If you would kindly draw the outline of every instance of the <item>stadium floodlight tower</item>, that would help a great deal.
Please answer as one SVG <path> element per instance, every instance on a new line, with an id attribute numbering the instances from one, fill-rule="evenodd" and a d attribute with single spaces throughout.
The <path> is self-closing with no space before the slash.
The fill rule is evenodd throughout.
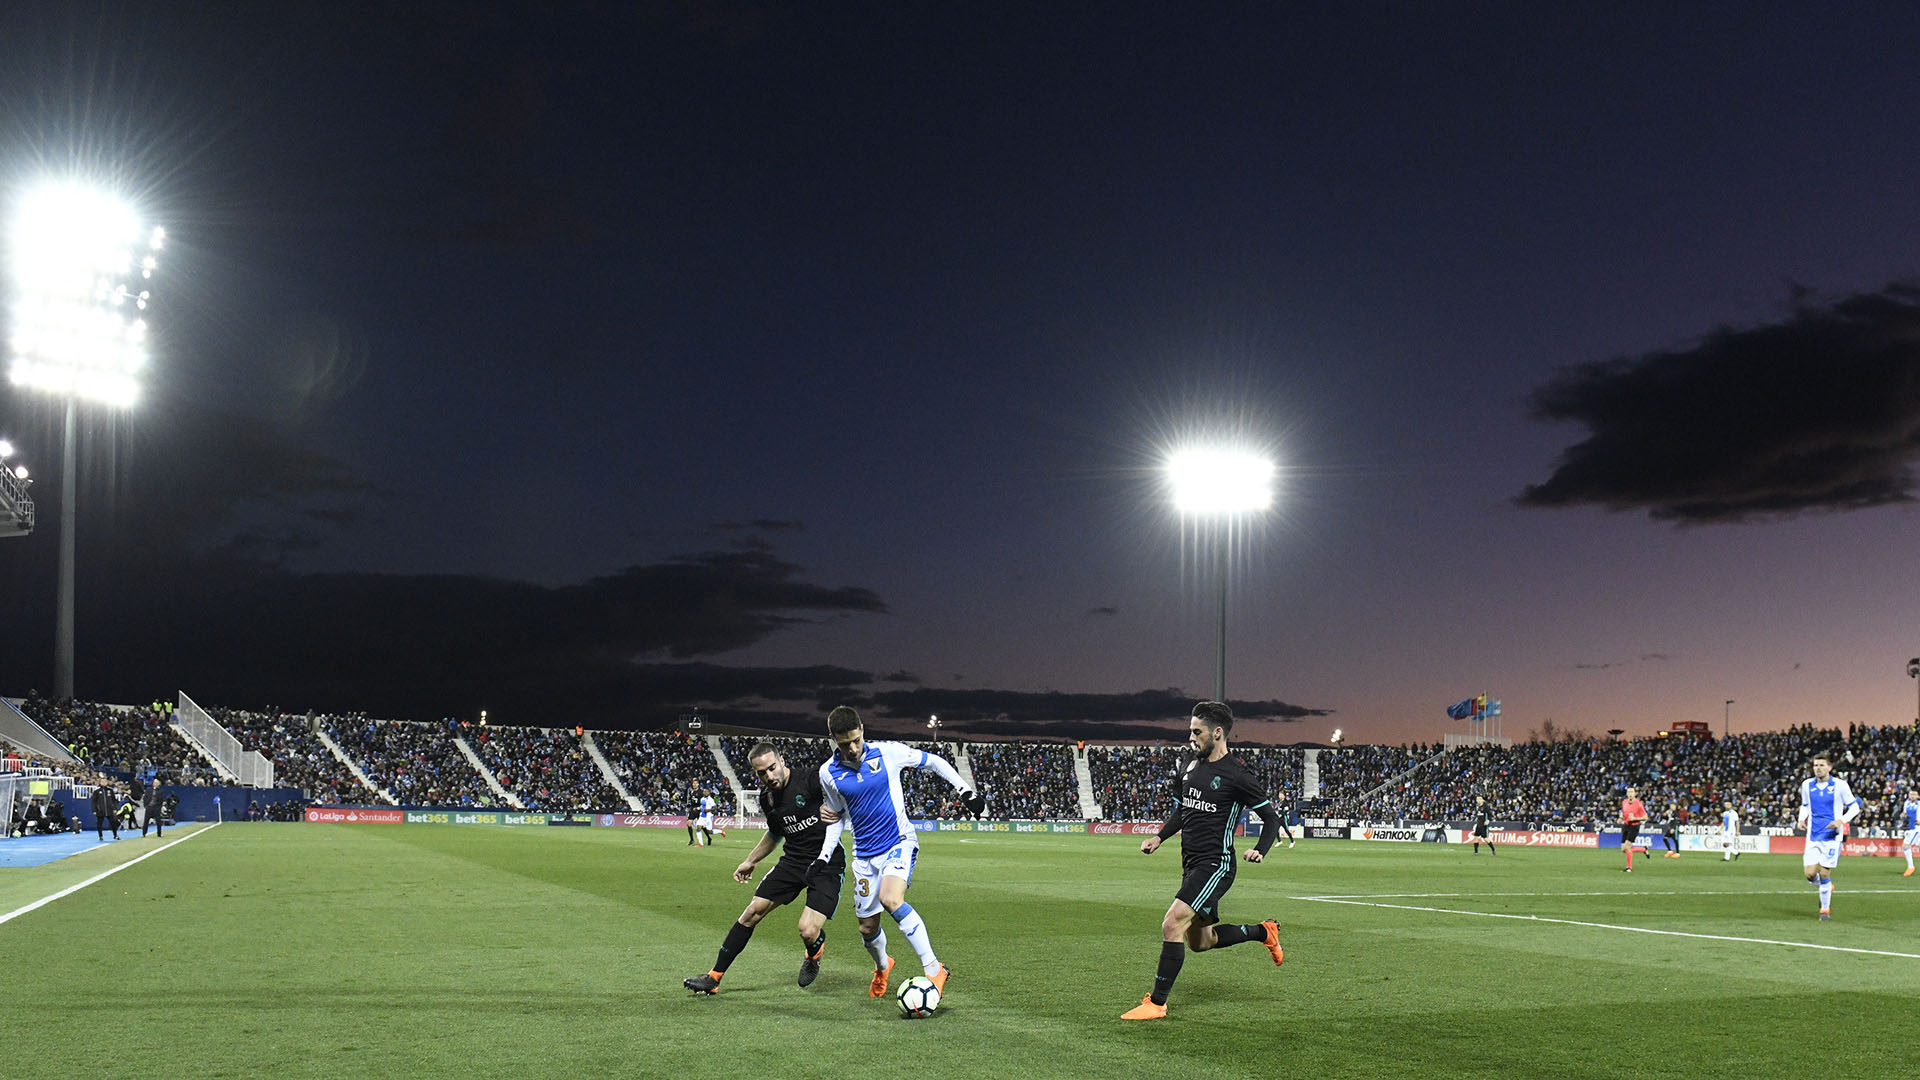
<path id="1" fill-rule="evenodd" d="M 0 537 L 22 536 L 31 532 L 34 525 L 34 504 L 27 491 L 30 482 L 29 471 L 25 465 L 11 462 L 13 447 L 10 442 L 0 438 Z"/>
<path id="2" fill-rule="evenodd" d="M 1210 522 L 1216 530 L 1218 559 L 1215 700 L 1226 701 L 1226 652 L 1228 573 L 1231 550 L 1230 540 L 1235 520 L 1268 510 L 1272 506 L 1275 465 L 1267 456 L 1249 450 L 1232 448 L 1192 448 L 1173 452 L 1166 462 L 1166 472 L 1176 509 L 1188 516 Z"/>
<path id="3" fill-rule="evenodd" d="M 64 399 L 55 697 L 73 698 L 74 546 L 76 487 L 76 409 L 82 400 L 124 409 L 139 398 L 139 377 L 148 360 L 146 311 L 165 231 L 145 228 L 130 205 L 109 193 L 81 183 L 56 182 L 29 189 L 16 200 L 8 228 L 6 256 L 13 304 L 8 316 L 9 378 L 15 386 L 48 392 Z"/>

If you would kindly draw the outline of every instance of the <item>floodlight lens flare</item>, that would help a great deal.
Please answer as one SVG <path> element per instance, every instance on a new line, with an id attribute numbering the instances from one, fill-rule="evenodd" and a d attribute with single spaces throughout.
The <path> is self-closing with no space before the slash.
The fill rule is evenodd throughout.
<path id="1" fill-rule="evenodd" d="M 1232 450 L 1186 450 L 1173 454 L 1166 465 L 1176 507 L 1183 512 L 1195 514 L 1230 514 L 1263 511 L 1272 506 L 1274 466 L 1270 460 L 1251 452 Z"/>
<path id="2" fill-rule="evenodd" d="M 13 451 L 12 444 L 8 441 L 4 440 L 0 440 L 0 459 L 4 459 L 12 455 Z"/>
<path id="3" fill-rule="evenodd" d="M 132 404 L 139 390 L 131 374 L 145 365 L 145 324 L 130 318 L 130 308 L 145 311 L 153 299 L 150 291 L 136 285 L 150 279 L 159 262 L 152 253 L 134 254 L 143 239 L 154 249 L 164 240 L 164 230 L 142 228 L 130 206 L 106 193 L 68 182 L 26 191 L 16 202 L 6 238 L 6 258 L 15 300 L 9 333 L 12 383 L 120 405 Z"/>

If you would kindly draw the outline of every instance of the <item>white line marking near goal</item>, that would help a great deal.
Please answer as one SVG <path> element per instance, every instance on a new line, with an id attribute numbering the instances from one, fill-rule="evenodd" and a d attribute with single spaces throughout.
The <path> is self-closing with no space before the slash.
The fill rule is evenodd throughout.
<path id="1" fill-rule="evenodd" d="M 1803 895 L 1811 889 L 1810 885 L 1803 888 L 1750 890 L 1628 890 L 1549 892 L 1474 892 L 1378 894 L 1327 894 L 1294 899 L 1329 900 L 1519 897 L 1670 896 L 1730 896 Z M 1836 894 L 1920 894 L 1920 889 L 1906 888 L 1836 888 Z"/>
<path id="2" fill-rule="evenodd" d="M 165 844 L 83 881 L 0 916 L 0 925 L 80 890 L 183 842 L 218 826 L 217 822 L 191 832 L 177 840 Z"/>
<path id="3" fill-rule="evenodd" d="M 1509 913 L 1499 913 L 1396 904 L 1373 903 L 1359 900 L 1327 897 L 1298 896 L 1291 898 L 1297 900 L 1401 910 L 1559 924 L 1647 934 L 1743 943 L 1752 943 L 1901 958 L 1920 959 L 1920 954 L 1846 947 L 1800 942 L 1676 931 Z"/>

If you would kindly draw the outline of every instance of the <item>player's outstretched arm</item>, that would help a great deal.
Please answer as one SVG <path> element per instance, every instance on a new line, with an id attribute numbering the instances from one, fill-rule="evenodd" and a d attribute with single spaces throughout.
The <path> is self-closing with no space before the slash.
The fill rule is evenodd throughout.
<path id="1" fill-rule="evenodd" d="M 1181 827 L 1182 808 L 1177 802 L 1174 808 L 1156 835 L 1142 842 L 1142 853 L 1151 854 L 1167 839 L 1179 832 Z"/>
<path id="2" fill-rule="evenodd" d="M 1262 861 L 1278 835 L 1283 824 L 1283 819 L 1274 804 L 1270 800 L 1252 809 L 1258 815 L 1262 823 L 1261 834 L 1254 849 L 1247 852 L 1244 857 L 1246 861 L 1258 863 Z"/>
<path id="3" fill-rule="evenodd" d="M 986 797 L 970 788 L 954 766 L 939 755 L 923 751 L 917 751 L 894 743 L 904 755 L 900 760 L 901 766 L 930 769 L 947 781 L 957 792 L 970 813 L 977 817 L 982 816 L 986 807 Z"/>
<path id="4" fill-rule="evenodd" d="M 758 863 L 771 854 L 778 841 L 771 829 L 761 837 L 755 846 L 735 869 L 733 876 L 737 882 L 745 883 L 749 880 Z"/>

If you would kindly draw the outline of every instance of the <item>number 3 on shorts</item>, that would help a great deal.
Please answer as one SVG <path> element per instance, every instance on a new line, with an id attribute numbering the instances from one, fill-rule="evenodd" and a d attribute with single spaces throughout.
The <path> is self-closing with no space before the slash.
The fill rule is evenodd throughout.
<path id="1" fill-rule="evenodd" d="M 862 877 L 857 880 L 857 896 L 864 897 L 870 895 L 870 878 Z"/>

